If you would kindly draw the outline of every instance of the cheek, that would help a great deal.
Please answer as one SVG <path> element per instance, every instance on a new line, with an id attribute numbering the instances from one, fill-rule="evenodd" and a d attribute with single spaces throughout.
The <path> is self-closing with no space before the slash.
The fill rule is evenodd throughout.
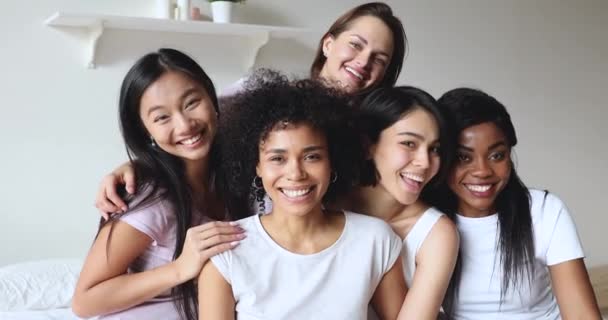
<path id="1" fill-rule="evenodd" d="M 448 176 L 447 181 L 448 186 L 453 192 L 458 193 L 458 188 L 459 184 L 458 182 L 463 174 L 463 170 L 456 167 L 450 172 Z"/>
<path id="2" fill-rule="evenodd" d="M 434 177 L 439 171 L 441 165 L 441 161 L 439 157 L 440 156 L 432 156 L 431 158 L 430 169 L 430 173 L 431 175 L 429 179 Z"/>

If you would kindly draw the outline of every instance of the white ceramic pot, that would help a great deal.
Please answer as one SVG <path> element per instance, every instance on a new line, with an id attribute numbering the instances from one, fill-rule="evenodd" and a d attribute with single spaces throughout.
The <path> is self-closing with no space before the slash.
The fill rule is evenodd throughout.
<path id="1" fill-rule="evenodd" d="M 232 14 L 232 8 L 235 2 L 227 1 L 211 1 L 211 7 L 213 22 L 220 23 L 230 23 Z"/>

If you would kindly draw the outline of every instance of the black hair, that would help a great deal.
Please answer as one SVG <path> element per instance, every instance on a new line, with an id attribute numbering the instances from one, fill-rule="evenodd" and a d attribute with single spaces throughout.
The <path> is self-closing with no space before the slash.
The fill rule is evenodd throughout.
<path id="1" fill-rule="evenodd" d="M 385 3 L 379 2 L 370 2 L 358 6 L 345 13 L 334 22 L 320 40 L 315 57 L 311 66 L 310 73 L 312 78 L 317 78 L 327 59 L 323 53 L 323 42 L 327 36 L 337 37 L 351 26 L 354 20 L 360 17 L 367 16 L 377 17 L 392 31 L 393 53 L 383 78 L 373 87 L 392 87 L 396 82 L 401 71 L 407 48 L 407 37 L 403 25 L 397 16 L 395 16 L 390 6 Z"/>
<path id="2" fill-rule="evenodd" d="M 435 99 L 428 93 L 418 88 L 407 86 L 385 88 L 378 88 L 371 92 L 357 107 L 357 125 L 366 143 L 373 144 L 377 143 L 382 132 L 415 110 L 422 110 L 430 114 L 437 124 L 439 131 L 439 145 L 440 169 L 437 175 L 430 181 L 429 185 L 436 185 L 444 180 L 450 166 L 454 152 L 454 144 L 449 137 L 450 128 L 442 110 Z M 365 186 L 376 186 L 379 177 L 374 163 L 371 159 L 366 161 L 361 174 L 361 184 Z M 430 196 L 426 195 L 429 188 L 425 188 L 421 196 L 424 201 L 430 200 Z"/>
<path id="3" fill-rule="evenodd" d="M 534 263 L 535 255 L 529 191 L 517 174 L 511 162 L 511 171 L 509 179 L 505 187 L 496 198 L 495 205 L 498 215 L 499 238 L 498 243 L 499 261 L 503 271 L 503 276 L 501 284 L 501 303 L 509 288 L 521 288 L 525 280 L 531 283 L 534 273 Z M 453 138 L 458 139 L 459 134 L 465 129 L 483 123 L 492 123 L 503 133 L 511 149 L 517 144 L 517 136 L 509 114 L 503 104 L 491 96 L 479 90 L 467 88 L 459 88 L 447 92 L 438 100 L 441 106 L 446 108 L 451 113 L 456 134 Z M 458 204 L 458 197 L 445 185 L 440 188 L 438 195 L 439 202 L 437 206 L 453 220 L 456 216 Z M 455 303 L 459 283 L 461 268 L 459 261 L 453 275 L 444 303 L 448 305 Z"/>
<path id="4" fill-rule="evenodd" d="M 323 203 L 328 203 L 345 194 L 357 183 L 363 157 L 363 148 L 355 132 L 354 125 L 350 118 L 351 110 L 348 98 L 335 89 L 325 87 L 322 83 L 312 80 L 290 80 L 279 72 L 267 70 L 257 70 L 246 84 L 246 88 L 227 101 L 230 105 L 223 105 L 224 114 L 220 126 L 218 138 L 220 145 L 224 188 L 231 197 L 226 203 L 231 216 L 244 217 L 251 215 L 250 209 L 255 201 L 263 204 L 264 189 L 253 184 L 259 159 L 259 145 L 269 133 L 282 123 L 295 124 L 306 124 L 321 132 L 327 140 L 330 161 L 332 170 L 338 177 L 336 181 L 331 183 L 323 199 Z"/>
<path id="5" fill-rule="evenodd" d="M 137 184 L 144 196 L 135 203 L 132 197 L 127 197 L 131 210 L 149 204 L 153 201 L 162 199 L 168 201 L 173 207 L 177 222 L 175 250 L 173 257 L 174 260 L 181 254 L 187 230 L 192 224 L 193 198 L 192 190 L 187 182 L 183 161 L 177 157 L 166 152 L 151 143 L 150 136 L 143 123 L 140 116 L 140 101 L 146 89 L 166 73 L 172 71 L 182 73 L 203 87 L 219 116 L 217 97 L 213 83 L 206 73 L 192 58 L 177 50 L 163 48 L 155 52 L 147 54 L 138 60 L 127 73 L 122 83 L 119 100 L 119 117 L 120 127 L 130 161 L 134 168 L 137 179 Z M 183 319 L 193 320 L 198 318 L 198 303 L 195 282 L 191 280 L 172 288 L 171 292 L 176 306 Z M 210 153 L 210 171 L 213 172 L 217 166 L 216 147 L 212 146 Z M 212 217 L 217 220 L 222 217 Z M 116 221 L 116 216 L 111 221 Z"/>

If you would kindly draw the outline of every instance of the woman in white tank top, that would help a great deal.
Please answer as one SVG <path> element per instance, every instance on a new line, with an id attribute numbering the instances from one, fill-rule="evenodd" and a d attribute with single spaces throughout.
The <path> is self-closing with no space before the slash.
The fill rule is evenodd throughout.
<path id="1" fill-rule="evenodd" d="M 459 238 L 455 225 L 440 212 L 420 199 L 425 186 L 442 179 L 452 153 L 447 137 L 446 121 L 440 111 L 434 98 L 422 90 L 411 87 L 379 88 L 366 97 L 358 109 L 358 126 L 368 144 L 368 160 L 363 173 L 363 187 L 358 188 L 340 203 L 343 208 L 380 218 L 389 223 L 393 229 L 403 240 L 404 246 L 402 256 L 406 281 L 409 289 L 398 319 L 436 319 L 455 264 L 459 245 Z"/>

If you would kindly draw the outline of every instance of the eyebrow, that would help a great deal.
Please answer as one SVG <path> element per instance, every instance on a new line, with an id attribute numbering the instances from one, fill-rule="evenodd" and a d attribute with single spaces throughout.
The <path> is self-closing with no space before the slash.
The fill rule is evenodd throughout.
<path id="1" fill-rule="evenodd" d="M 507 144 L 503 141 L 499 141 L 488 147 L 488 150 L 492 150 L 502 146 L 506 146 Z M 459 144 L 458 147 L 458 149 L 462 149 L 469 152 L 473 152 L 475 151 L 471 148 Z"/>
<path id="2" fill-rule="evenodd" d="M 368 41 L 363 37 L 357 34 L 350 35 L 357 38 L 365 44 L 367 45 L 368 43 Z M 383 51 L 379 51 L 375 53 L 377 54 L 384 55 L 384 56 L 389 57 L 389 54 Z"/>
<path id="3" fill-rule="evenodd" d="M 425 137 L 423 135 L 413 132 L 405 131 L 407 132 L 400 132 L 396 135 L 400 136 L 404 136 L 403 135 L 407 136 L 411 136 L 416 138 L 420 140 L 425 140 Z"/>
<path id="4" fill-rule="evenodd" d="M 192 87 L 184 91 L 180 97 L 180 100 L 182 100 L 186 98 L 188 96 L 199 91 L 194 87 Z M 161 109 L 165 106 L 159 105 L 157 105 L 152 107 L 148 110 L 147 115 L 148 116 L 153 112 L 159 109 Z"/>
<path id="5" fill-rule="evenodd" d="M 303 149 L 302 152 L 306 153 L 307 152 L 316 151 L 325 149 L 325 147 L 323 146 L 308 146 Z M 264 151 L 264 154 L 277 153 L 286 153 L 287 151 L 286 149 L 276 148 L 272 149 L 271 149 Z"/>

